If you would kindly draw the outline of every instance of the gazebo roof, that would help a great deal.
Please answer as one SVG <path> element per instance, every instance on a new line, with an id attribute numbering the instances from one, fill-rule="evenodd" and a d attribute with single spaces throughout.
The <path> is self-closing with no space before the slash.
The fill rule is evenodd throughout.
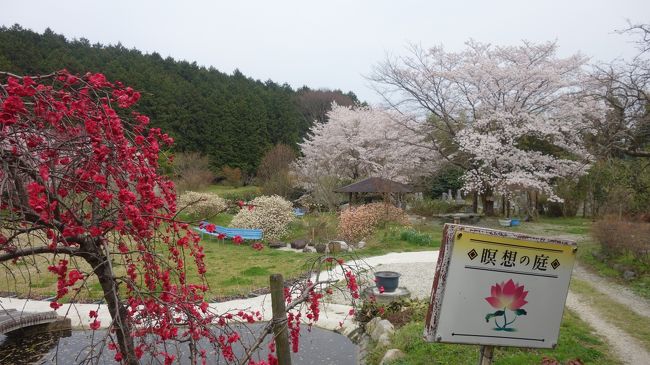
<path id="1" fill-rule="evenodd" d="M 387 179 L 376 177 L 371 177 L 360 181 L 334 190 L 335 192 L 344 193 L 410 193 L 414 191 L 410 186 Z"/>

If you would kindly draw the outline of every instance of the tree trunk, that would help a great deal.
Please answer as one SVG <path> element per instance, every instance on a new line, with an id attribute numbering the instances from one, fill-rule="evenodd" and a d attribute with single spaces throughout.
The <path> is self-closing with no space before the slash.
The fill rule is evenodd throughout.
<path id="1" fill-rule="evenodd" d="M 481 196 L 481 197 L 483 205 L 484 214 L 487 216 L 493 216 L 495 215 L 494 208 L 494 201 L 489 199 L 488 198 L 487 194 L 485 194 Z"/>
<path id="2" fill-rule="evenodd" d="M 537 213 L 537 215 L 542 214 L 544 213 L 542 205 L 539 202 L 539 194 L 536 190 L 535 195 L 535 209 Z"/>
<path id="3" fill-rule="evenodd" d="M 131 336 L 131 328 L 128 319 L 127 307 L 119 300 L 118 293 L 118 285 L 110 266 L 108 263 L 108 258 L 97 249 L 93 249 L 96 255 L 85 257 L 86 261 L 92 266 L 102 288 L 107 307 L 112 318 L 119 349 L 123 357 L 123 363 L 130 365 L 138 365 L 139 361 L 135 355 L 133 338 Z M 97 245 L 94 247 L 101 247 Z"/>
<path id="4" fill-rule="evenodd" d="M 473 193 L 472 202 L 472 212 L 474 213 L 478 213 L 478 194 L 475 190 Z"/>

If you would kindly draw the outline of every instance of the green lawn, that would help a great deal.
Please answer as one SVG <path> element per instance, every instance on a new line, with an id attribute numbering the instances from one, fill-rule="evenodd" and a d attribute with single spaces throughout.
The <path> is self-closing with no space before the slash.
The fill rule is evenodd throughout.
<path id="1" fill-rule="evenodd" d="M 494 365 L 539 364 L 544 356 L 555 358 L 562 363 L 572 359 L 579 358 L 586 364 L 621 364 L 609 351 L 608 346 L 594 335 L 592 329 L 569 310 L 565 310 L 560 332 L 558 347 L 553 350 L 548 349 L 496 348 L 494 356 Z M 390 348 L 396 348 L 401 350 L 406 354 L 405 358 L 391 363 L 391 365 L 462 364 L 474 364 L 478 362 L 479 346 L 451 344 L 427 343 L 422 338 L 424 326 L 423 321 L 414 321 L 395 331 Z M 370 351 L 367 360 L 367 364 L 372 365 L 378 364 L 386 351 L 386 347 L 377 346 Z"/>
<path id="2" fill-rule="evenodd" d="M 289 278 L 298 276 L 306 271 L 306 266 L 316 255 L 278 251 L 267 248 L 259 252 L 251 249 L 248 245 L 236 246 L 229 241 L 221 242 L 207 237 L 204 241 L 207 265 L 209 269 L 206 278 L 210 287 L 209 298 L 238 295 L 247 295 L 253 290 L 267 286 L 268 274 L 278 272 Z M 439 249 L 443 226 L 438 220 L 421 222 L 408 227 L 392 224 L 381 227 L 371 236 L 366 239 L 366 248 L 355 252 L 354 256 L 365 257 L 380 255 L 392 252 L 403 252 Z M 556 236 L 579 240 L 579 260 L 596 268 L 605 275 L 620 276 L 618 272 L 595 260 L 592 252 L 598 248 L 589 238 L 588 233 L 591 221 L 587 219 L 575 218 L 545 218 L 533 223 L 523 222 L 521 226 L 509 228 L 511 230 L 546 236 Z M 56 290 L 56 278 L 45 269 L 49 263 L 39 258 L 36 266 L 20 262 L 16 265 L 0 269 L 0 275 L 5 276 L 0 282 L 0 291 L 30 293 L 35 296 L 51 296 Z M 282 240 L 288 242 L 297 239 L 313 239 L 322 242 L 336 238 L 337 215 L 332 213 L 312 214 L 291 222 L 288 233 Z M 101 298 L 101 291 L 95 279 L 90 279 L 86 288 L 77 295 L 81 299 Z M 630 284 L 639 292 L 649 293 L 650 279 L 646 277 Z M 234 215 L 222 213 L 209 220 L 214 223 L 225 226 L 229 225 Z M 251 192 L 258 188 L 253 187 L 231 188 L 220 186 L 211 186 L 216 191 Z M 494 228 L 499 228 L 496 219 L 483 219 L 481 225 Z M 190 270 L 188 280 L 196 279 L 196 275 Z M 87 269 L 80 263 L 82 269 Z"/>
<path id="3" fill-rule="evenodd" d="M 222 185 L 210 185 L 200 192 L 208 192 L 217 194 L 222 197 L 226 199 L 233 200 L 250 200 L 255 197 L 261 195 L 259 187 L 251 185 L 238 187 L 234 187 Z"/>

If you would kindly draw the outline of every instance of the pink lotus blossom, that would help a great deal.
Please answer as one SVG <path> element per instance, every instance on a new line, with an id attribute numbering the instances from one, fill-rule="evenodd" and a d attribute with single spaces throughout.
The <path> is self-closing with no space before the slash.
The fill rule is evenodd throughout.
<path id="1" fill-rule="evenodd" d="M 484 299 L 495 309 L 504 309 L 506 308 L 514 311 L 522 307 L 528 303 L 525 299 L 529 291 L 524 291 L 524 285 L 515 284 L 511 278 L 507 282 L 497 283 L 491 287 L 491 296 Z"/>

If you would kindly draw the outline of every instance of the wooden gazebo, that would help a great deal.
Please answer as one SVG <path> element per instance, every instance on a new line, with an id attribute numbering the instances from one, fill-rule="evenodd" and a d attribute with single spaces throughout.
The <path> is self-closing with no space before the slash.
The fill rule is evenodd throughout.
<path id="1" fill-rule="evenodd" d="M 349 194 L 349 202 L 352 203 L 357 199 L 352 199 L 361 193 L 372 194 L 381 194 L 386 202 L 386 197 L 392 194 L 396 194 L 396 202 L 400 203 L 404 194 L 413 192 L 412 187 L 404 184 L 387 179 L 378 177 L 371 177 L 355 183 L 335 189 L 334 192 Z"/>

